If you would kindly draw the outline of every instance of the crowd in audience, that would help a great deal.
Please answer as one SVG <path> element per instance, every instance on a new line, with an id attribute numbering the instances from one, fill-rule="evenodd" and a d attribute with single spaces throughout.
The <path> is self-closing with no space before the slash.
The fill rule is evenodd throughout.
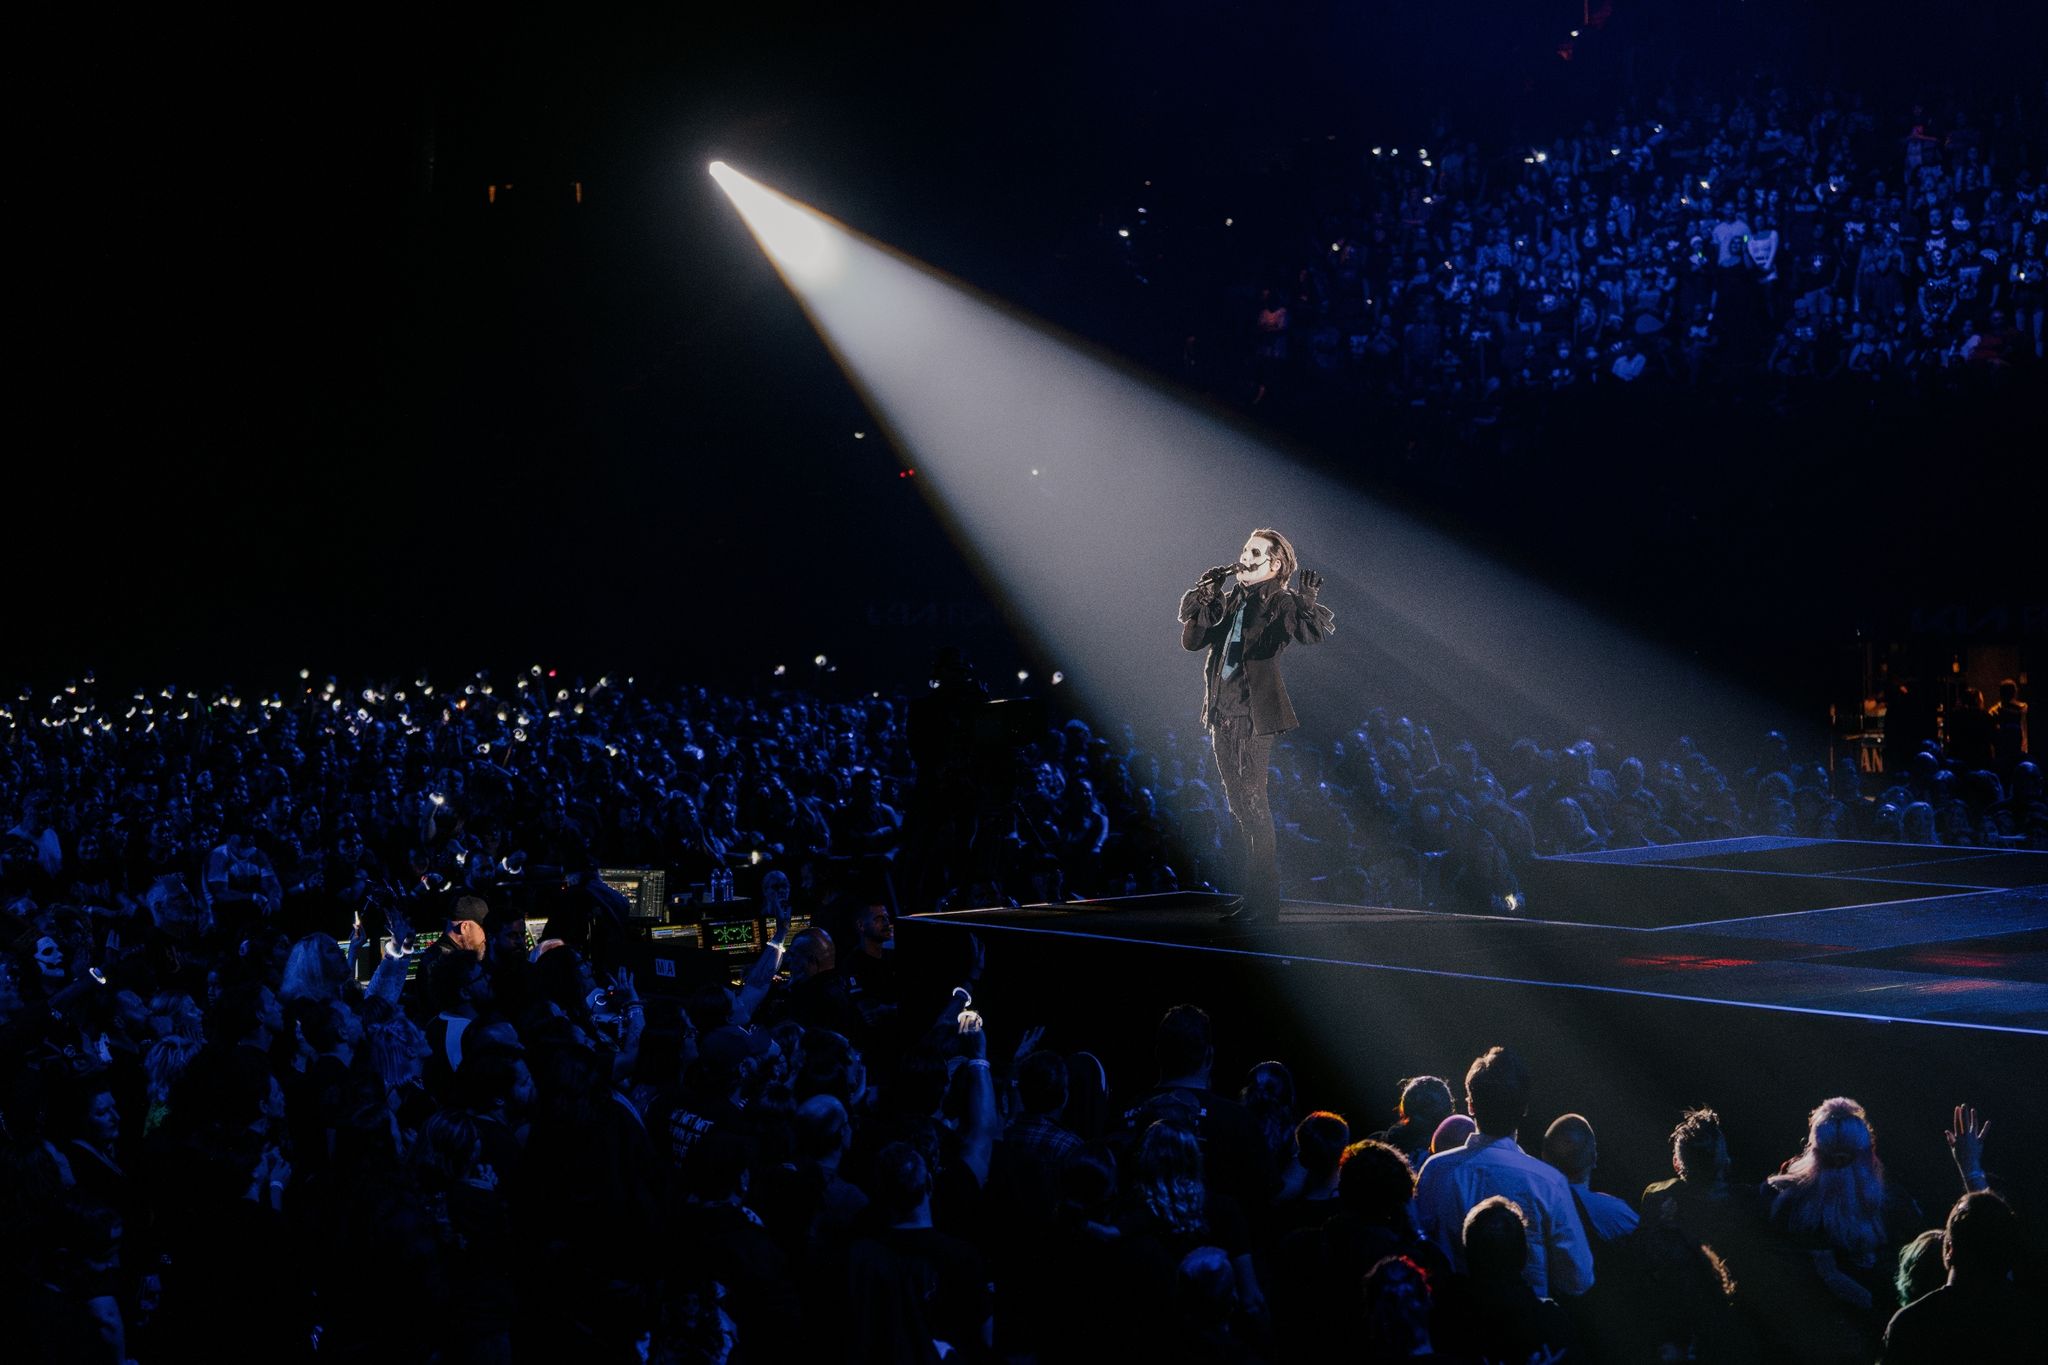
<path id="1" fill-rule="evenodd" d="M 2036 108 L 2023 101 L 1882 108 L 1789 84 L 1676 92 L 1529 146 L 1486 146 L 1444 124 L 1418 144 L 1348 147 L 1344 158 L 1288 168 L 1286 202 L 1305 201 L 1283 230 L 1222 259 L 1220 274 L 1234 280 L 1232 322 L 1188 336 L 1188 360 L 1260 402 L 1277 393 L 1345 389 L 1464 411 L 1496 410 L 1509 396 L 1609 386 L 1884 384 L 1910 389 L 2033 366 L 2043 358 L 2048 278 L 2048 202 Z M 1114 244 L 1152 290 L 1188 294 L 1173 309 L 1184 317 L 1219 314 L 1203 244 L 1214 234 L 1143 205 Z"/>
<path id="2" fill-rule="evenodd" d="M 1917 1360 L 1965 1300 L 1973 1324 L 2002 1312 L 2010 1217 L 1994 1194 L 1974 1193 L 1948 1217 L 1943 1290 L 1916 1211 L 1882 1180 L 1863 1113 L 1846 1099 L 1816 1109 L 1810 1146 L 1759 1192 L 1732 1182 L 1708 1115 L 1689 1115 L 1675 1142 L 1678 1178 L 1630 1204 L 1586 1189 L 1594 1134 L 1572 1115 L 1514 1148 L 1528 1081 L 1512 1053 L 1475 1062 L 1460 1116 L 1443 1082 L 1418 1084 L 1381 1142 L 1297 1101 L 1286 1067 L 1260 1067 L 1236 1101 L 1218 1093 L 1206 1018 L 1180 1009 L 1160 1024 L 1157 1089 L 1112 1085 L 1094 1057 L 1020 1046 L 993 1057 L 971 1003 L 981 959 L 897 963 L 891 865 L 921 854 L 954 899 L 1150 889 L 1218 879 L 1221 813 L 1191 741 L 1112 740 L 1070 720 L 1007 756 L 1013 780 L 953 844 L 918 787 L 944 788 L 944 756 L 913 755 L 918 702 L 654 690 L 533 671 L 454 684 L 310 681 L 268 696 L 161 688 L 112 699 L 88 678 L 0 713 L 0 905 L 11 950 L 0 958 L 0 1111 L 6 1131 L 10 1319 L 51 1359 L 305 1358 L 775 1360 L 1104 1359 L 1164 1348 L 1196 1360 L 1294 1360 L 1319 1343 L 1371 1358 L 1634 1359 L 1653 1341 L 1742 1360 L 1794 1319 L 1832 1359 L 1870 1359 L 1889 1314 L 1893 1257 L 1909 1242 L 1914 1307 L 1893 1326 L 1892 1358 Z M 1737 775 L 1685 743 L 1654 764 L 1616 753 L 1596 734 L 1554 751 L 1524 741 L 1490 767 L 1470 742 L 1441 753 L 1428 727 L 1376 712 L 1338 749 L 1279 748 L 1283 862 L 1295 887 L 1331 898 L 1515 912 L 1517 867 L 1544 853 L 1756 831 L 2042 844 L 2039 775 L 2022 759 L 1957 775 L 1932 743 L 1880 798 L 1861 795 L 1861 774 L 1795 763 L 1779 737 Z M 599 865 L 663 865 L 682 887 L 733 870 L 779 932 L 737 986 L 712 966 L 656 980 Z M 1953 1140 L 1975 1189 L 1978 1125 L 1959 1115 Z"/>

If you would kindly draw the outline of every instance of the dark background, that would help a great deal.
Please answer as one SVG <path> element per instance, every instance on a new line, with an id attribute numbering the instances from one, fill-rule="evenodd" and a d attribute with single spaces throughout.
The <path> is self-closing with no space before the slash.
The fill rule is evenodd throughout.
<path id="1" fill-rule="evenodd" d="M 1468 0 L 1429 6 L 1193 4 L 605 9 L 370 5 L 318 15 L 112 19 L 46 12 L 24 22 L 27 169 L 16 187 L 21 341 L 3 566 L 13 598 L 0 672 L 39 682 L 92 665 L 117 678 L 280 681 L 301 665 L 342 673 L 529 661 L 740 683 L 827 649 L 861 685 L 921 679 L 932 646 L 957 638 L 1002 670 L 1019 655 L 956 549 L 707 175 L 717 156 L 874 236 L 1150 365 L 1177 323 L 1106 266 L 1105 222 L 1149 178 L 1161 217 L 1231 205 L 1249 240 L 1283 252 L 1290 164 L 1451 123 L 1464 135 L 1546 139 L 1680 78 L 1775 69 L 1867 95 L 1885 128 L 1913 98 L 1955 88 L 2040 94 L 2040 6 L 1630 4 L 1560 61 L 1578 4 Z M 1816 710 L 1857 639 L 1899 634 L 1915 609 L 2038 605 L 2039 394 L 2027 392 L 1880 421 L 1828 409 L 1793 419 L 1593 404 L 1556 414 L 1557 456 L 1487 487 L 1445 486 L 1414 451 L 1319 442 L 1305 454 L 1660 638 L 1687 646 L 1789 705 Z M 1217 172 L 1267 148 L 1275 172 L 1248 182 Z"/>

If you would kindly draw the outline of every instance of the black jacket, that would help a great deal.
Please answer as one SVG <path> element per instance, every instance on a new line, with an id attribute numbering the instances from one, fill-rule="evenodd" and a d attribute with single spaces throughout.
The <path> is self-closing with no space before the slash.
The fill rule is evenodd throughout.
<path id="1" fill-rule="evenodd" d="M 1222 686 L 1246 688 L 1255 734 L 1276 734 L 1295 729 L 1299 724 L 1280 672 L 1278 657 L 1291 642 L 1314 644 L 1334 633 L 1334 619 L 1329 609 L 1293 590 L 1280 586 L 1277 580 L 1251 589 L 1201 584 L 1185 593 L 1179 607 L 1182 647 L 1189 652 L 1206 648 L 1203 724 L 1214 727 Z M 1227 685 L 1220 676 L 1232 617 L 1247 594 L 1254 598 L 1244 623 L 1242 669 Z"/>

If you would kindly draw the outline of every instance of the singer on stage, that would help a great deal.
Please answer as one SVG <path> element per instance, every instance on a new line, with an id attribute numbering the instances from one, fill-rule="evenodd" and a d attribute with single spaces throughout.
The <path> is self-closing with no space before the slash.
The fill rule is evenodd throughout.
<path id="1" fill-rule="evenodd" d="M 1267 792 L 1269 758 L 1276 736 L 1299 726 L 1279 668 L 1279 656 L 1290 643 L 1316 644 L 1334 631 L 1333 614 L 1317 601 L 1323 579 L 1313 571 L 1301 570 L 1299 590 L 1287 586 L 1299 563 L 1288 538 L 1273 529 L 1258 529 L 1248 538 L 1235 563 L 1212 568 L 1182 597 L 1179 609 L 1182 648 L 1191 651 L 1206 649 L 1203 722 L 1208 731 L 1242 858 L 1243 903 L 1228 919 L 1236 925 L 1275 920 L 1279 903 L 1274 827 Z"/>

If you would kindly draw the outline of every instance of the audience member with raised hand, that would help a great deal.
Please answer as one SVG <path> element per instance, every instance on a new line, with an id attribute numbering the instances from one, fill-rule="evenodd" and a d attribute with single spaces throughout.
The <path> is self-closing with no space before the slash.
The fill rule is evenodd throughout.
<path id="1" fill-rule="evenodd" d="M 1843 1325 L 1874 1354 L 1884 1301 L 1927 1284 L 1941 1256 L 1893 1257 L 1918 1222 L 1886 1192 L 1878 1241 L 1848 1236 L 1830 1177 L 1866 1165 L 1832 1127 L 1768 1191 L 1778 1242 L 1760 1239 L 1756 1192 L 1734 1180 L 1717 1116 L 1692 1111 L 1672 1137 L 1673 1178 L 1644 1191 L 1640 1231 L 1586 1180 L 1600 1154 L 1583 1119 L 1559 1119 L 1539 1161 L 1516 1144 L 1532 1093 L 1525 1064 L 1498 1048 L 1469 1068 L 1464 1115 L 1439 1076 L 1404 1080 L 1386 1142 L 1365 1141 L 1284 1058 L 1253 1067 L 1238 1098 L 1217 1089 L 1215 1022 L 1194 1004 L 1167 1010 L 1151 1037 L 1156 1083 L 1117 1089 L 1102 1061 L 1143 1052 L 1054 1004 L 995 1068 L 981 1005 L 1043 984 L 985 975 L 992 943 L 956 935 L 957 960 L 897 961 L 890 908 L 873 894 L 888 848 L 846 877 L 814 857 L 859 789 L 854 830 L 912 789 L 901 707 L 885 697 L 844 703 L 582 688 L 585 713 L 533 722 L 517 741 L 476 708 L 408 731 L 395 686 L 373 685 L 355 726 L 316 682 L 306 702 L 216 715 L 155 709 L 156 732 L 80 746 L 71 727 L 44 727 L 0 753 L 0 904 L 18 948 L 0 962 L 1 1099 L 24 1233 L 8 1255 L 39 1276 L 49 1339 L 118 1341 L 137 1362 L 218 1355 L 218 1323 L 237 1322 L 237 1348 L 270 1360 L 386 1354 L 496 1364 L 530 1355 L 681 1359 L 690 1351 L 867 1359 L 1129 1359 L 1169 1339 L 1196 1359 L 1277 1360 L 1457 1352 L 1475 1329 L 1521 1332 L 1484 1346 L 1540 1359 L 1612 1346 L 1738 1360 L 1748 1321 L 1764 1340 L 1804 1343 Z M 1369 712 L 1339 759 L 1289 754 L 1275 796 L 1318 836 L 1281 850 L 1283 877 L 1351 876 L 1361 893 L 1435 904 L 1419 849 L 1456 861 L 1488 840 L 1512 864 L 1588 837 L 1614 843 L 1742 832 L 1774 800 L 1855 828 L 1880 802 L 1784 756 L 1731 780 L 1688 741 L 1656 763 L 1587 742 L 1518 745 L 1497 762 L 1409 717 Z M 625 947 L 623 899 L 588 879 L 622 851 L 680 867 L 739 837 L 764 852 L 770 943 L 741 979 L 653 990 Z M 1171 886 L 1170 840 L 1213 828 L 1213 787 L 1161 749 L 1060 726 L 1024 751 L 1048 791 L 1085 776 L 1113 832 L 1155 827 L 1066 868 Z M 1617 1239 L 1634 1259 L 1614 1280 L 1648 1311 L 1612 1322 L 1598 1293 L 1577 1347 L 1555 1341 L 1543 1300 L 1582 1297 Z M 1947 1130 L 1957 1176 L 1981 1199 L 1987 1123 L 1965 1105 Z M 1968 1218 L 1953 1227 L 1951 1298 L 2004 1311 L 1977 1267 Z M 422 1291 L 387 1305 L 352 1292 L 366 1263 Z M 2012 801 L 1972 796 L 2018 832 L 2039 792 L 2018 771 Z M 540 935 L 517 907 L 559 893 Z M 1774 1282 L 1810 1288 L 1803 1326 Z M 1906 788 L 1940 797 L 1940 757 Z M 856 993 L 828 924 L 861 960 Z M 1907 1356 L 1925 1312 L 1892 1333 Z M 557 1293 L 516 1292 L 529 1271 Z"/>

